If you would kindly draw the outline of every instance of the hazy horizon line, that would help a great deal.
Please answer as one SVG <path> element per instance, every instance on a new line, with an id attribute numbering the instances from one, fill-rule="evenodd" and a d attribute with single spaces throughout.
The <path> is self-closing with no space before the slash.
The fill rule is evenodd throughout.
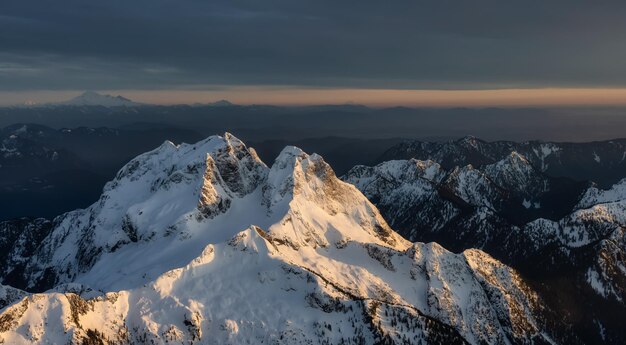
<path id="1" fill-rule="evenodd" d="M 140 103 L 166 106 L 171 105 L 183 105 L 206 104 L 222 100 L 227 100 L 238 105 L 310 106 L 323 105 L 361 105 L 375 108 L 396 106 L 445 108 L 458 107 L 480 108 L 484 107 L 585 106 L 626 106 L 626 88 L 520 88 L 465 90 L 409 89 L 375 89 L 327 88 L 260 87 L 231 87 L 207 90 L 96 90 L 100 94 L 120 95 Z M 35 91 L 0 91 L 0 106 L 41 105 L 66 101 L 81 94 L 85 90 L 37 90 Z"/>

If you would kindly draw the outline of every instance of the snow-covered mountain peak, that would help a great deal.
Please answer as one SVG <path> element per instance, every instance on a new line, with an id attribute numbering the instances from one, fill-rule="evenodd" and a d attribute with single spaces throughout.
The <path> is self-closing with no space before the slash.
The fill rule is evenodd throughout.
<path id="1" fill-rule="evenodd" d="M 341 182 L 336 177 L 334 172 L 330 166 L 324 161 L 322 157 L 316 154 L 309 155 L 297 147 L 289 146 L 284 148 L 276 159 L 270 170 L 269 177 L 269 187 L 273 189 L 279 193 L 280 197 L 284 197 L 287 191 L 294 196 L 301 195 L 306 198 L 324 197 L 326 192 L 333 193 L 329 188 L 335 188 L 337 192 L 343 187 L 349 188 L 349 186 L 340 186 L 336 184 Z M 333 197 L 329 193 L 328 197 Z"/>
<path id="2" fill-rule="evenodd" d="M 26 262 L 14 263 L 23 266 L 23 286 L 34 289 L 42 284 L 74 282 L 104 290 L 132 287 L 154 278 L 165 271 L 190 261 L 208 244 L 224 241 L 252 224 L 266 230 L 269 238 L 293 248 L 329 248 L 353 241 L 403 249 L 409 246 L 407 242 L 391 230 L 378 211 L 355 187 L 339 180 L 330 167 L 318 154 L 309 155 L 294 147 L 284 148 L 270 169 L 259 159 L 255 152 L 234 136 L 227 133 L 223 136 L 213 136 L 194 144 L 174 144 L 168 141 L 152 151 L 140 155 L 126 164 L 106 186 L 100 199 L 88 208 L 71 212 L 57 218 L 54 227 L 35 256 Z M 143 259 L 128 261 L 129 257 L 139 257 Z"/>
<path id="3" fill-rule="evenodd" d="M 471 164 L 463 167 L 457 167 L 450 172 L 445 181 L 445 187 L 461 198 L 465 202 L 471 205 L 478 206 L 486 206 L 491 208 L 495 208 L 494 202 L 498 199 L 497 195 L 502 192 L 497 189 L 485 173 L 475 168 Z"/>
<path id="4" fill-rule="evenodd" d="M 128 187 L 122 184 L 131 182 L 136 188 L 143 184 L 145 193 L 151 193 L 161 188 L 168 188 L 173 183 L 181 182 L 184 177 L 188 180 L 201 178 L 207 167 L 207 154 L 211 156 L 210 161 L 222 169 L 222 181 L 236 193 L 248 193 L 252 187 L 248 185 L 256 183 L 250 179 L 262 179 L 267 167 L 258 157 L 255 151 L 247 148 L 241 141 L 227 132 L 223 137 L 219 136 L 212 136 L 195 144 L 186 144 L 176 145 L 169 141 L 165 141 L 162 145 L 153 150 L 138 156 L 125 165 L 118 173 L 115 179 L 106 185 L 105 192 L 115 189 L 123 189 L 125 194 Z M 135 194 L 138 198 L 142 198 L 143 196 Z"/>
<path id="5" fill-rule="evenodd" d="M 272 164 L 272 166 L 276 165 L 278 169 L 284 169 L 288 167 L 295 168 L 296 164 L 304 159 L 308 159 L 309 155 L 299 148 L 294 146 L 287 146 L 283 148 Z"/>
<path id="6" fill-rule="evenodd" d="M 289 146 L 282 150 L 269 172 L 267 185 L 263 189 L 264 202 L 268 207 L 270 213 L 286 214 L 281 221 L 282 227 L 272 226 L 268 232 L 274 237 L 281 237 L 281 241 L 288 243 L 295 247 L 311 245 L 325 247 L 332 245 L 339 245 L 352 240 L 364 243 L 375 243 L 391 247 L 404 248 L 408 246 L 407 242 L 391 230 L 378 211 L 354 186 L 338 179 L 330 166 L 317 154 L 308 155 L 298 148 Z"/>
<path id="7" fill-rule="evenodd" d="M 509 155 L 497 162 L 493 164 L 487 165 L 485 169 L 487 171 L 498 171 L 509 170 L 513 169 L 525 173 L 532 171 L 534 169 L 531 164 L 526 157 L 519 153 L 515 151 L 511 151 Z"/>
<path id="8" fill-rule="evenodd" d="M 384 181 L 389 182 L 396 181 L 400 181 L 407 184 L 416 183 L 420 180 L 428 181 L 437 183 L 444 176 L 445 172 L 439 164 L 431 160 L 422 161 L 414 159 L 408 160 L 394 160 L 381 163 L 373 167 L 358 165 L 352 168 L 343 178 L 347 180 L 361 189 L 377 181 Z"/>
<path id="9" fill-rule="evenodd" d="M 455 255 L 436 243 L 409 243 L 389 227 L 375 206 L 354 186 L 338 179 L 330 166 L 318 154 L 308 154 L 295 147 L 286 147 L 269 168 L 235 136 L 228 133 L 191 144 L 166 143 L 132 160 L 107 185 L 100 200 L 88 208 L 67 213 L 45 227 L 46 235 L 31 249 L 8 253 L 1 276 L 8 277 L 17 286 L 46 293 L 32 294 L 0 286 L 0 302 L 8 305 L 0 311 L 0 341 L 17 344 L 38 342 L 77 343 L 107 339 L 117 343 L 264 343 L 331 344 L 393 343 L 496 344 L 550 342 L 540 318 L 537 298 L 515 271 L 476 249 Z M 447 174 L 434 161 L 397 161 L 375 167 L 368 183 L 382 189 L 399 182 L 412 198 L 434 197 Z M 473 178 L 489 182 L 479 170 L 466 168 L 456 172 L 465 190 L 471 187 Z M 394 175 L 411 177 L 404 181 L 388 179 Z"/>
<path id="10" fill-rule="evenodd" d="M 213 136 L 197 143 L 176 145 L 167 141 L 154 150 L 143 154 L 130 161 L 121 169 L 113 180 L 107 183 L 99 200 L 88 208 L 71 212 L 56 218 L 56 225 L 41 248 L 41 253 L 23 268 L 30 275 L 24 285 L 32 287 L 37 285 L 47 267 L 54 267 L 57 282 L 77 281 L 98 288 L 105 289 L 120 282 L 132 285 L 156 275 L 189 259 L 202 243 L 173 246 L 169 244 L 176 238 L 180 241 L 199 237 L 208 243 L 214 240 L 228 238 L 235 232 L 252 224 L 253 215 L 245 217 L 237 215 L 242 209 L 231 210 L 239 200 L 255 199 L 251 195 L 264 183 L 268 172 L 267 166 L 238 139 L 231 135 L 227 134 L 223 136 Z M 200 229 L 211 223 L 221 224 L 222 220 L 233 226 L 213 225 L 217 227 L 226 227 L 223 232 L 202 233 Z M 128 264 L 124 255 L 139 255 L 144 254 L 144 259 Z M 149 270 L 143 277 L 131 272 L 143 269 Z M 182 254 L 167 253 L 162 248 L 175 252 L 181 250 Z M 110 270 L 117 266 L 124 267 L 116 272 Z M 110 276 L 109 280 L 97 278 L 101 275 Z M 166 255 L 170 261 L 164 260 L 159 255 Z"/>
<path id="11" fill-rule="evenodd" d="M 286 146 L 279 154 L 272 165 L 268 177 L 268 185 L 264 192 L 270 206 L 275 205 L 285 198 L 290 198 L 299 192 L 301 188 L 305 185 L 308 178 L 307 173 L 307 168 L 315 164 L 314 159 L 299 148 L 292 146 Z"/>
<path id="12" fill-rule="evenodd" d="M 493 180 L 500 187 L 517 192 L 529 198 L 536 196 L 549 189 L 548 180 L 542 173 L 533 167 L 527 158 L 513 150 L 508 156 L 497 162 L 486 166 L 484 170 L 487 176 Z"/>
<path id="13" fill-rule="evenodd" d="M 214 101 L 216 102 L 211 103 L 212 106 L 221 107 L 228 107 L 233 106 L 235 105 L 231 102 L 227 100 L 221 99 L 223 100 Z"/>
<path id="14" fill-rule="evenodd" d="M 127 106 L 137 106 L 141 104 L 121 96 L 114 96 L 106 94 L 102 94 L 92 91 L 86 91 L 80 95 L 73 98 L 65 102 L 57 103 L 57 105 L 85 106 L 104 106 L 108 107 Z"/>

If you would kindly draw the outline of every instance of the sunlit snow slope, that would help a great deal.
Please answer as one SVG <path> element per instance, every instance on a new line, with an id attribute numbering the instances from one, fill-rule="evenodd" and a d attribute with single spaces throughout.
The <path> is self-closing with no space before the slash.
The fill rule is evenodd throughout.
<path id="1" fill-rule="evenodd" d="M 248 147 L 228 133 L 222 137 L 214 136 L 193 145 L 167 143 L 132 160 L 107 184 L 99 201 L 87 209 L 74 211 L 58 217 L 41 243 L 31 251 L 16 245 L 3 264 L 4 282 L 32 292 L 28 293 L 0 285 L 0 341 L 7 344 L 92 343 L 219 344 L 357 344 L 384 343 L 476 344 L 543 343 L 551 341 L 543 324 L 541 301 L 516 272 L 477 249 L 454 255 L 435 243 L 408 243 L 389 227 L 378 211 L 354 186 L 340 181 L 320 156 L 307 154 L 292 146 L 284 149 L 269 169 Z"/>

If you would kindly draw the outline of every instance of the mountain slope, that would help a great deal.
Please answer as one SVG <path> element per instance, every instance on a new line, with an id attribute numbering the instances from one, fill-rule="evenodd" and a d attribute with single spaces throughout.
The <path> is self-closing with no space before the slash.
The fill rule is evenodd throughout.
<path id="1" fill-rule="evenodd" d="M 580 185 L 548 177 L 536 170 L 523 156 L 512 152 L 506 159 L 486 166 L 484 172 L 469 166 L 446 171 L 437 163 L 412 159 L 405 161 L 388 161 L 373 167 L 357 166 L 342 178 L 354 184 L 380 209 L 384 217 L 407 238 L 414 241 L 436 241 L 458 253 L 469 248 L 479 248 L 519 270 L 542 298 L 548 309 L 563 317 L 567 324 L 575 325 L 575 332 L 588 343 L 621 343 L 626 337 L 623 327 L 614 321 L 626 316 L 626 245 L 626 179 L 606 190 L 593 185 L 581 193 Z M 434 174 L 422 167 L 431 167 Z"/>
<path id="2" fill-rule="evenodd" d="M 0 338 L 9 343 L 107 341 L 122 343 L 302 343 L 334 344 L 389 343 L 548 343 L 553 330 L 559 340 L 562 334 L 546 324 L 547 316 L 538 297 L 519 274 L 477 249 L 454 255 L 436 244 L 409 243 L 390 228 L 377 210 L 354 186 L 340 181 L 319 155 L 309 155 L 294 147 L 286 147 L 269 169 L 252 150 L 231 135 L 209 138 L 193 145 L 167 143 L 130 161 L 106 187 L 100 200 L 89 208 L 61 215 L 33 253 L 11 252 L 2 264 L 4 277 L 17 277 L 6 283 L 35 292 L 0 311 Z"/>
<path id="3" fill-rule="evenodd" d="M 365 246 L 352 242 L 341 248 L 334 248 L 327 253 L 308 248 L 297 251 L 268 236 L 263 230 L 255 227 L 237 234 L 230 242 L 209 246 L 189 265 L 166 273 L 155 281 L 131 290 L 80 297 L 71 292 L 36 294 L 5 310 L 3 316 L 9 315 L 13 323 L 10 331 L 0 334 L 8 341 L 16 343 L 38 340 L 77 341 L 91 336 L 132 343 L 148 341 L 178 343 L 241 343 L 246 341 L 304 343 L 369 343 L 390 340 L 394 343 L 415 343 L 421 339 L 436 344 L 464 343 L 492 343 L 520 342 L 543 338 L 531 313 L 537 302 L 515 273 L 479 252 L 454 255 L 435 245 L 416 245 L 404 253 L 375 246 Z M 378 260 L 372 253 L 381 253 Z M 56 327 L 70 331 L 59 332 Z"/>

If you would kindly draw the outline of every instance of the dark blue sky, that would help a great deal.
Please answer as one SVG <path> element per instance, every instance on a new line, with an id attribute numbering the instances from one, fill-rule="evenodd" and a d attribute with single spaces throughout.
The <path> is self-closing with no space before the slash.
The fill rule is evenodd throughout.
<path id="1" fill-rule="evenodd" d="M 109 0 L 1 0 L 0 9 L 0 92 L 28 92 L 34 90 L 128 89 L 136 90 L 207 89 L 237 86 L 274 86 L 397 89 L 472 89 L 563 87 L 626 87 L 626 1 L 599 2 L 567 0 L 539 1 L 291 1 Z"/>

